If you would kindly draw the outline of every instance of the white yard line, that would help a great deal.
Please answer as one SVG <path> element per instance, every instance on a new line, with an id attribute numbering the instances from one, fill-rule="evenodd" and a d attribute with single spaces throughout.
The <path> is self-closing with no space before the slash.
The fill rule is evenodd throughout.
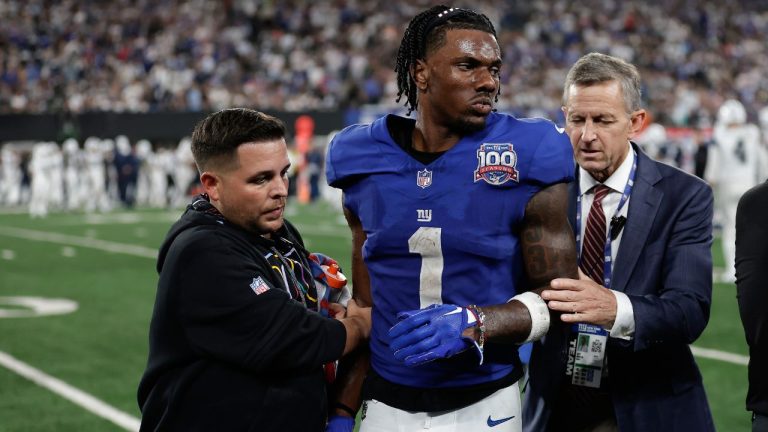
<path id="1" fill-rule="evenodd" d="M 9 227 L 0 227 L 0 235 L 30 240 L 34 240 L 59 244 L 84 247 L 116 253 L 120 253 L 153 259 L 157 259 L 157 249 L 136 245 L 126 244 L 91 238 L 56 233 Z"/>
<path id="2" fill-rule="evenodd" d="M 740 365 L 748 365 L 750 357 L 733 353 L 718 350 L 691 346 L 692 353 L 696 356 Z"/>
<path id="3" fill-rule="evenodd" d="M 19 360 L 4 352 L 0 351 L 0 365 L 66 399 L 92 413 L 128 431 L 139 431 L 140 425 L 139 419 L 115 408 L 89 394 L 82 391 Z"/>
<path id="4" fill-rule="evenodd" d="M 40 241 L 71 246 L 77 246 L 101 250 L 116 253 L 120 253 L 153 259 L 157 259 L 157 249 L 136 245 L 114 242 L 92 238 L 43 231 L 39 231 L 13 227 L 4 227 L 0 226 L 0 235 L 24 239 Z M 301 232 L 317 235 L 326 236 L 347 238 L 351 236 L 347 230 L 324 225 L 317 225 L 315 226 L 301 226 Z"/>

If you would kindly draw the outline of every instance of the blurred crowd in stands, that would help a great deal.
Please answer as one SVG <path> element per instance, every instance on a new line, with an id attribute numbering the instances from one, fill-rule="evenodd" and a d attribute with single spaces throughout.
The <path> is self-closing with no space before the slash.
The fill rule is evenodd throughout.
<path id="1" fill-rule="evenodd" d="M 264 110 L 294 111 L 352 109 L 372 104 L 394 107 L 396 90 L 393 68 L 396 50 L 409 17 L 435 1 L 399 0 L 383 2 L 376 0 L 225 0 L 219 1 L 197 0 L 0 0 L 0 113 L 77 113 L 89 111 L 147 112 L 169 110 L 207 111 L 234 106 L 252 106 Z M 522 115 L 558 118 L 564 73 L 585 52 L 598 51 L 623 57 L 639 66 L 645 82 L 645 99 L 656 121 L 666 126 L 687 126 L 711 120 L 721 102 L 730 96 L 743 102 L 752 121 L 756 121 L 758 109 L 768 104 L 768 43 L 768 4 L 763 0 L 718 1 L 671 0 L 665 2 L 597 0 L 474 0 L 464 5 L 487 13 L 496 26 L 506 62 L 502 78 L 500 109 Z"/>
<path id="2" fill-rule="evenodd" d="M 365 114 L 399 110 L 394 65 L 396 51 L 409 18 L 437 1 L 316 0 L 249 1 L 245 0 L 0 0 L 0 115 L 17 113 L 70 115 L 91 112 L 127 112 L 208 111 L 244 105 L 262 110 L 295 112 L 333 110 L 359 113 L 347 117 L 365 120 Z M 520 116 L 542 116 L 563 124 L 560 111 L 562 87 L 568 68 L 583 54 L 595 50 L 625 58 L 638 66 L 644 79 L 643 97 L 653 119 L 637 141 L 653 157 L 703 177 L 718 110 L 728 98 L 741 101 L 746 116 L 737 123 L 759 123 L 764 141 L 768 135 L 768 3 L 764 0 L 716 1 L 672 0 L 664 2 L 597 0 L 475 0 L 465 5 L 487 14 L 495 24 L 506 63 L 502 69 L 499 109 Z M 105 211 L 121 206 L 177 207 L 185 203 L 197 176 L 186 138 L 173 147 L 144 140 L 131 143 L 123 136 L 36 143 L 0 143 L 0 206 L 26 206 L 33 216 L 42 216 L 51 210 Z M 309 202 L 320 195 L 324 145 L 328 137 L 316 137 L 312 152 L 293 153 L 299 198 Z"/>

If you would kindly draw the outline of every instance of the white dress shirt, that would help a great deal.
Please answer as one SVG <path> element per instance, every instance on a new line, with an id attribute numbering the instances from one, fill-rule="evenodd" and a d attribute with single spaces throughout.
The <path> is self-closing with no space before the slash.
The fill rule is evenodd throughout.
<path id="1" fill-rule="evenodd" d="M 611 189 L 603 199 L 602 204 L 606 219 L 606 227 L 610 227 L 611 217 L 618 216 L 626 217 L 630 203 L 631 195 L 627 200 L 618 215 L 616 210 L 630 175 L 634 159 L 636 155 L 628 141 L 629 150 L 624 160 L 618 168 L 603 184 Z M 631 339 L 635 330 L 634 314 L 632 305 L 627 295 L 622 292 L 610 290 L 616 296 L 617 306 L 616 316 L 613 327 L 608 329 L 611 337 L 626 339 Z M 594 199 L 594 192 L 593 187 L 599 183 L 583 168 L 579 167 L 579 184 L 581 199 L 581 215 L 580 238 L 583 239 L 588 215 Z M 611 261 L 613 267 L 623 235 L 623 229 L 611 243 Z"/>

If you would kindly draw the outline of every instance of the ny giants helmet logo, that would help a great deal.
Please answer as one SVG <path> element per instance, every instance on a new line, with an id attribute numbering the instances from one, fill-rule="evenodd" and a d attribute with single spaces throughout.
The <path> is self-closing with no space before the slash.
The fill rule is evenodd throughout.
<path id="1" fill-rule="evenodd" d="M 498 186 L 505 183 L 510 180 L 518 182 L 518 172 L 516 168 L 517 156 L 511 143 L 498 144 L 490 143 L 484 143 L 477 149 L 478 166 L 474 173 L 474 183 L 481 179 L 492 185 Z"/>

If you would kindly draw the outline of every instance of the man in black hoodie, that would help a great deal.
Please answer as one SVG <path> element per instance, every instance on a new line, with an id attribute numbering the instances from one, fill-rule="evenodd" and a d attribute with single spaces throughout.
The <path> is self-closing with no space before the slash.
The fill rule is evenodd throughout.
<path id="1" fill-rule="evenodd" d="M 334 308 L 337 319 L 323 317 L 319 312 L 318 294 L 299 232 L 283 218 L 288 188 L 287 173 L 290 165 L 287 154 L 284 125 L 276 118 L 249 109 L 228 109 L 210 115 L 194 128 L 192 149 L 205 193 L 195 198 L 169 232 L 160 251 L 157 267 L 160 276 L 150 331 L 150 348 L 147 368 L 139 386 L 138 401 L 143 414 L 141 431 L 273 431 L 322 431 L 326 423 L 327 403 L 323 365 L 338 359 L 367 338 L 370 330 L 370 308 L 360 308 L 351 300 L 345 315 L 341 307 Z"/>

